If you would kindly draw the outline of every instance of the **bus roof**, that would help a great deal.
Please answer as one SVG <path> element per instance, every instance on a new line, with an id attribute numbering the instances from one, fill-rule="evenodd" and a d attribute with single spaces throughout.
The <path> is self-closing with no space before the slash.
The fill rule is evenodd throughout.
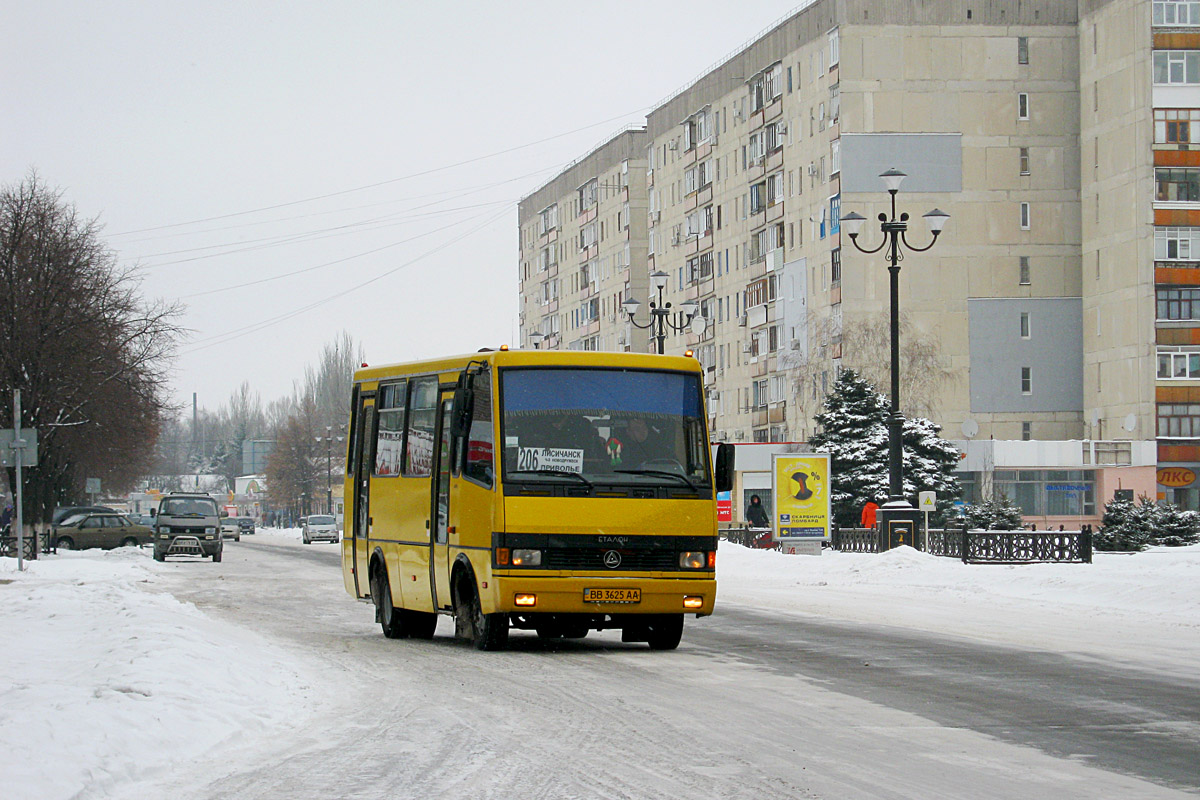
<path id="1" fill-rule="evenodd" d="M 661 355 L 640 353 L 564 350 L 492 350 L 425 360 L 363 367 L 354 373 L 355 383 L 370 382 L 406 374 L 427 374 L 462 370 L 471 361 L 483 361 L 495 367 L 522 366 L 564 366 L 645 369 L 697 372 L 701 370 L 700 364 L 694 357 Z"/>

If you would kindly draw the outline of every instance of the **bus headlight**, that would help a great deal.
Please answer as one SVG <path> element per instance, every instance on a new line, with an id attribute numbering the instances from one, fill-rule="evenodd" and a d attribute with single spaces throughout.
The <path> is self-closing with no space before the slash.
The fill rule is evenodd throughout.
<path id="1" fill-rule="evenodd" d="M 513 566 L 536 567 L 541 565 L 542 561 L 542 551 L 537 549 L 513 549 L 511 552 L 511 561 Z"/>
<path id="2" fill-rule="evenodd" d="M 706 551 L 686 551 L 680 553 L 679 564 L 682 569 L 702 569 L 706 568 L 708 560 Z"/>

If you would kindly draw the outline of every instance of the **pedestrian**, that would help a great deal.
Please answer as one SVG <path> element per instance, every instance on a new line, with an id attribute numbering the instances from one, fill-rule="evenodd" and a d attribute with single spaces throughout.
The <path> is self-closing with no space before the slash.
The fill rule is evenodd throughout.
<path id="1" fill-rule="evenodd" d="M 861 527 L 866 528 L 872 528 L 876 527 L 878 504 L 872 501 L 868 501 L 864 506 L 861 513 L 860 520 Z"/>
<path id="2" fill-rule="evenodd" d="M 770 521 L 759 495 L 753 494 L 750 499 L 750 504 L 746 513 L 746 519 L 751 527 L 762 528 L 770 528 Z"/>
<path id="3" fill-rule="evenodd" d="M 13 517 L 13 508 L 11 504 L 6 504 L 0 514 L 0 531 L 7 530 Z"/>

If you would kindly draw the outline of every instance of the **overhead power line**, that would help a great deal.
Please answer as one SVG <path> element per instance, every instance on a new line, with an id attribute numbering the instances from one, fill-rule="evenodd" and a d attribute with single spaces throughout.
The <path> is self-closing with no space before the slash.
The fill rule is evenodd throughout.
<path id="1" fill-rule="evenodd" d="M 372 284 L 468 238 L 507 214 L 507 208 L 493 215 L 476 227 L 395 267 L 351 287 L 275 317 L 223 333 L 197 340 L 198 346 L 182 351 L 182 354 L 190 354 L 222 344 L 262 330 L 299 315 Z"/>
<path id="2" fill-rule="evenodd" d="M 111 234 L 111 236 L 123 236 L 160 230 L 166 230 L 196 224 L 231 218 L 288 207 L 344 195 L 375 188 L 475 163 L 549 142 L 646 111 L 648 107 L 639 109 L 616 116 L 569 131 L 495 152 L 446 165 L 427 169 L 383 181 L 338 191 L 287 202 L 182 222 L 143 228 Z"/>

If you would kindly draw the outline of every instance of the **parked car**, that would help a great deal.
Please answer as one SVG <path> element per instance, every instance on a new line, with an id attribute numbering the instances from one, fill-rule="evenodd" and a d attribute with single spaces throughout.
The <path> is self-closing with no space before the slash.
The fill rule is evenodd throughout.
<path id="1" fill-rule="evenodd" d="M 256 529 L 254 520 L 250 517 L 236 517 L 240 533 L 244 535 L 254 534 Z"/>
<path id="2" fill-rule="evenodd" d="M 81 513 L 66 517 L 53 527 L 54 547 L 65 550 L 96 548 L 109 549 L 125 546 L 139 546 L 153 542 L 153 531 L 150 527 L 132 523 L 125 515 L 113 512 L 98 512 L 94 513 Z"/>
<path id="3" fill-rule="evenodd" d="M 221 519 L 221 531 L 222 539 L 227 540 L 240 541 L 240 536 L 241 530 L 236 517 L 226 517 Z"/>
<path id="4" fill-rule="evenodd" d="M 222 557 L 221 521 L 216 501 L 208 494 L 173 492 L 160 501 L 156 517 L 154 545 L 154 560 L 163 561 L 168 555 L 196 555 L 212 558 L 214 562 L 220 562 Z"/>
<path id="5" fill-rule="evenodd" d="M 70 507 L 60 507 L 56 508 L 52 516 L 51 525 L 57 525 L 68 517 L 83 513 L 99 512 L 108 513 L 117 513 L 115 509 L 103 506 L 72 506 Z"/>
<path id="6" fill-rule="evenodd" d="M 303 543 L 309 544 L 317 540 L 322 540 L 337 543 L 340 537 L 335 518 L 331 515 L 310 515 L 303 520 L 302 535 Z"/>

